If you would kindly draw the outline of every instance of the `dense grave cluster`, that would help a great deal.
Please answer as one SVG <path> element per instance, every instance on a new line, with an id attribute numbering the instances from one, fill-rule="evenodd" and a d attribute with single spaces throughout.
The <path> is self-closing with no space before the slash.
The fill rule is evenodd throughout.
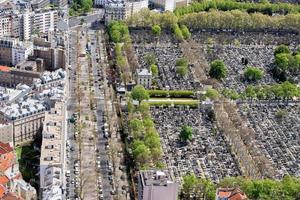
<path id="1" fill-rule="evenodd" d="M 275 46 L 250 45 L 239 45 L 241 46 L 228 45 L 218 46 L 220 45 L 215 45 L 211 47 L 206 47 L 207 58 L 210 62 L 216 59 L 219 59 L 223 61 L 227 67 L 228 71 L 227 77 L 224 80 L 224 86 L 228 88 L 235 89 L 238 91 L 244 90 L 247 85 L 252 83 L 247 82 L 244 78 L 244 73 L 248 66 L 260 68 L 264 73 L 263 78 L 255 83 L 260 84 L 270 84 L 275 82 L 272 77 L 271 73 L 271 69 L 274 58 L 273 54 Z"/>
<path id="2" fill-rule="evenodd" d="M 141 68 L 149 68 L 149 65 L 146 60 L 146 56 L 152 55 L 156 60 L 156 64 L 158 67 L 158 75 L 159 76 L 155 77 L 156 87 L 160 89 L 183 90 L 191 90 L 195 88 L 195 83 L 191 72 L 190 65 L 189 67 L 187 75 L 182 77 L 176 71 L 176 60 L 182 58 L 182 53 L 179 46 L 175 42 L 175 44 L 168 43 L 164 43 L 154 44 L 156 43 L 148 44 L 141 44 L 135 43 L 134 45 L 137 57 Z"/>
<path id="3" fill-rule="evenodd" d="M 300 151 L 299 147 L 300 145 L 300 110 L 299 105 L 290 103 L 290 105 L 282 104 L 278 104 L 278 102 L 274 102 L 272 103 L 263 103 L 241 104 L 239 107 L 241 115 L 249 121 L 252 128 L 255 130 L 256 140 L 262 153 L 272 162 L 277 169 L 279 178 L 286 174 L 300 176 Z"/>
<path id="4" fill-rule="evenodd" d="M 199 108 L 193 109 L 185 107 L 173 108 L 170 107 L 165 109 L 157 108 L 152 108 L 151 111 L 157 130 L 161 137 L 162 147 L 164 151 L 164 159 L 167 165 L 167 167 L 173 169 L 174 175 L 177 177 L 181 177 L 187 173 L 193 172 L 198 176 L 203 176 L 211 179 L 216 182 L 227 176 L 235 176 L 240 175 L 240 171 L 234 157 L 231 153 L 228 145 L 221 133 L 215 128 L 203 110 Z M 182 125 L 187 125 L 193 128 L 193 139 L 186 144 L 180 141 L 179 136 Z"/>

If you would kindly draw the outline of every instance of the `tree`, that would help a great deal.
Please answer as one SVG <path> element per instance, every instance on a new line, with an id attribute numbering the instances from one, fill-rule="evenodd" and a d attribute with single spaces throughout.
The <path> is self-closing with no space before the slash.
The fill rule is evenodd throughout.
<path id="1" fill-rule="evenodd" d="M 139 105 L 140 104 L 142 100 L 146 100 L 149 99 L 149 95 L 148 93 L 142 85 L 136 85 L 131 92 L 132 98 L 135 100 L 139 101 Z"/>
<path id="2" fill-rule="evenodd" d="M 161 33 L 161 27 L 159 25 L 156 25 L 152 26 L 152 32 L 155 36 L 159 36 Z"/>
<path id="3" fill-rule="evenodd" d="M 276 48 L 274 52 L 274 56 L 276 56 L 278 54 L 282 54 L 282 53 L 286 54 L 290 54 L 291 52 L 288 46 L 284 45 L 281 45 L 277 47 Z"/>
<path id="4" fill-rule="evenodd" d="M 195 188 L 197 188 L 199 182 L 196 176 L 194 175 L 196 174 L 190 174 L 192 175 L 187 175 L 183 177 L 183 181 L 182 190 L 183 193 L 187 195 L 185 196 L 189 196 L 194 192 Z"/>
<path id="5" fill-rule="evenodd" d="M 152 53 L 148 53 L 147 55 L 146 53 L 145 60 L 147 63 L 147 64 L 151 66 L 152 64 L 156 64 L 156 58 L 154 54 Z"/>
<path id="6" fill-rule="evenodd" d="M 296 85 L 291 83 L 287 81 L 284 81 L 286 82 L 280 84 L 280 87 L 279 87 L 282 92 L 281 93 L 283 98 L 287 100 L 297 96 L 299 96 L 299 89 Z"/>
<path id="7" fill-rule="evenodd" d="M 143 125 L 143 121 L 142 121 L 138 119 L 133 119 L 129 121 L 129 127 L 134 138 L 137 139 L 141 137 L 142 135 L 142 133 L 144 129 Z"/>
<path id="8" fill-rule="evenodd" d="M 147 117 L 143 119 L 143 124 L 146 129 L 150 129 L 150 128 L 154 127 L 154 123 L 152 119 L 150 118 L 152 117 Z"/>
<path id="9" fill-rule="evenodd" d="M 216 61 L 213 61 L 210 65 L 209 75 L 213 78 L 220 80 L 226 77 L 227 73 L 227 69 L 223 61 L 219 60 L 214 60 Z"/>
<path id="10" fill-rule="evenodd" d="M 177 60 L 176 63 L 176 71 L 179 75 L 183 77 L 187 75 L 188 71 L 188 63 L 187 59 L 183 58 L 181 58 Z"/>
<path id="11" fill-rule="evenodd" d="M 257 97 L 256 96 L 255 88 L 251 85 L 247 86 L 247 87 L 245 91 L 246 97 L 250 98 L 251 101 L 253 99 Z"/>
<path id="12" fill-rule="evenodd" d="M 152 73 L 152 75 L 157 76 L 158 74 L 158 69 L 157 65 L 153 64 L 151 64 L 150 69 Z"/>
<path id="13" fill-rule="evenodd" d="M 276 67 L 277 67 L 282 71 L 286 71 L 288 69 L 289 63 L 289 56 L 290 58 L 289 54 L 281 53 L 280 54 L 276 54 L 275 57 L 275 63 Z"/>
<path id="14" fill-rule="evenodd" d="M 194 130 L 190 127 L 186 125 L 185 125 L 181 128 L 180 135 L 180 139 L 184 141 L 187 141 L 192 139 L 193 131 Z"/>
<path id="15" fill-rule="evenodd" d="M 149 117 L 150 108 L 149 104 L 146 102 L 142 102 L 138 107 L 138 111 L 141 112 L 143 118 L 147 117 L 148 115 Z"/>
<path id="16" fill-rule="evenodd" d="M 182 25 L 181 24 L 181 28 L 182 34 L 184 38 L 185 39 L 189 39 L 191 36 L 191 34 L 188 28 L 186 27 L 188 26 Z"/>
<path id="17" fill-rule="evenodd" d="M 207 179 L 200 179 L 199 182 L 199 186 L 202 190 L 203 193 L 205 197 L 205 199 L 210 200 L 215 200 L 216 188 L 214 184 L 211 180 Z"/>
<path id="18" fill-rule="evenodd" d="M 244 75 L 246 80 L 251 81 L 255 81 L 260 80 L 263 76 L 264 73 L 263 72 L 261 69 L 254 67 L 249 67 L 245 70 Z"/>
<path id="19" fill-rule="evenodd" d="M 173 25 L 172 29 L 176 39 L 179 39 L 177 40 L 182 41 L 184 38 L 182 31 L 179 27 L 178 24 L 174 24 L 176 25 Z"/>
<path id="20" fill-rule="evenodd" d="M 143 142 L 139 141 L 135 141 L 133 145 L 133 150 L 132 148 L 133 156 L 136 162 L 140 165 L 142 165 L 146 163 L 150 158 L 150 153 L 151 153 L 149 149 Z"/>
<path id="21" fill-rule="evenodd" d="M 176 73 L 177 73 L 182 77 L 186 76 L 188 72 L 188 67 L 186 66 L 177 66 L 176 69 Z"/>
<path id="22" fill-rule="evenodd" d="M 160 138 L 158 134 L 159 133 L 153 132 L 151 132 L 147 134 L 146 135 L 144 139 L 146 146 L 147 146 L 151 149 L 152 148 L 160 148 Z"/>
<path id="23" fill-rule="evenodd" d="M 210 88 L 206 90 L 206 97 L 207 97 L 214 100 L 215 98 L 216 100 L 219 96 L 219 95 L 218 91 L 212 88 Z"/>

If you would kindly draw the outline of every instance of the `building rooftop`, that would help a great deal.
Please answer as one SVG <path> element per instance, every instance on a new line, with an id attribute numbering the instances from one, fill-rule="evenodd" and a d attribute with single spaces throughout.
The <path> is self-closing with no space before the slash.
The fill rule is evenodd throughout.
<path id="1" fill-rule="evenodd" d="M 217 191 L 217 200 L 221 200 L 225 199 L 230 200 L 246 200 L 247 198 L 246 194 L 243 192 L 238 188 L 218 188 Z"/>
<path id="2" fill-rule="evenodd" d="M 57 102 L 54 108 L 49 111 L 45 113 L 45 118 L 43 128 L 43 139 L 41 149 L 40 165 L 48 165 L 59 164 L 63 163 L 63 145 L 64 147 L 63 138 L 64 140 L 63 134 L 64 136 L 63 129 L 64 116 L 63 109 L 63 103 L 61 102 Z"/>
<path id="3" fill-rule="evenodd" d="M 173 181 L 171 177 L 170 177 L 168 172 L 166 171 L 146 170 L 148 171 L 141 171 L 140 174 L 142 182 L 144 186 L 166 186 L 169 184 L 173 183 Z"/>
<path id="4" fill-rule="evenodd" d="M 30 99 L 22 99 L 24 100 L 19 99 L 18 102 L 19 103 L 14 103 L 5 107 L 1 109 L 0 108 L 0 112 L 2 112 L 7 119 L 12 120 L 18 119 L 30 115 L 42 112 L 46 110 L 46 108 L 43 103 L 37 100 L 28 98 Z"/>
<path id="5" fill-rule="evenodd" d="M 1 155 L 4 154 L 8 153 L 13 151 L 13 148 L 9 145 L 11 144 L 7 143 L 0 142 L 0 153 Z"/>
<path id="6" fill-rule="evenodd" d="M 11 70 L 11 68 L 6 66 L 0 66 L 0 71 L 5 72 L 10 72 Z"/>
<path id="7" fill-rule="evenodd" d="M 137 72 L 138 76 L 151 76 L 152 74 L 153 73 L 149 72 L 149 70 L 145 68 L 141 68 L 143 69 L 137 69 Z"/>

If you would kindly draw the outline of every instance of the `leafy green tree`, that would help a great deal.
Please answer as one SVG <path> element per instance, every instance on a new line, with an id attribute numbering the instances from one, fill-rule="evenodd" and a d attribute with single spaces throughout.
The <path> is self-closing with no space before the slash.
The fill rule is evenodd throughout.
<path id="1" fill-rule="evenodd" d="M 187 194 L 187 196 L 188 196 L 193 193 L 195 188 L 197 187 L 199 182 L 196 176 L 194 175 L 196 174 L 190 174 L 192 175 L 187 175 L 183 177 L 183 181 L 182 190 L 183 193 Z"/>
<path id="2" fill-rule="evenodd" d="M 188 64 L 188 62 L 186 58 L 181 58 L 176 61 L 176 66 L 187 66 Z"/>
<path id="3" fill-rule="evenodd" d="M 148 93 L 142 85 L 137 85 L 132 89 L 131 94 L 133 99 L 139 101 L 139 105 L 140 104 L 142 100 L 146 100 L 149 99 L 149 95 Z"/>
<path id="4" fill-rule="evenodd" d="M 245 70 L 244 75 L 246 79 L 246 80 L 251 81 L 255 81 L 260 80 L 263 76 L 264 72 L 260 69 L 255 67 L 249 67 Z"/>
<path id="5" fill-rule="evenodd" d="M 182 77 L 186 76 L 188 72 L 188 67 L 186 66 L 177 66 L 176 69 L 176 73 L 177 73 Z"/>
<path id="6" fill-rule="evenodd" d="M 181 129 L 180 134 L 180 136 L 179 134 L 181 140 L 186 141 L 190 140 L 192 139 L 193 131 L 193 130 L 190 126 L 184 125 Z"/>
<path id="7" fill-rule="evenodd" d="M 254 86 L 251 85 L 247 86 L 247 87 L 245 91 L 246 97 L 247 97 L 251 100 L 255 98 L 256 98 L 256 94 Z"/>
<path id="8" fill-rule="evenodd" d="M 161 34 L 161 27 L 159 25 L 156 25 L 152 26 L 152 33 L 156 36 L 162 35 Z"/>
<path id="9" fill-rule="evenodd" d="M 182 25 L 181 24 L 181 28 L 180 26 L 182 33 L 182 34 L 184 38 L 185 39 L 189 39 L 191 36 L 191 34 L 188 28 L 186 27 L 188 26 Z"/>
<path id="10" fill-rule="evenodd" d="M 154 127 L 154 123 L 152 119 L 150 118 L 152 117 L 147 117 L 143 119 L 143 124 L 146 129 L 149 129 Z"/>
<path id="11" fill-rule="evenodd" d="M 276 48 L 274 52 L 274 56 L 276 56 L 278 54 L 282 54 L 282 53 L 286 54 L 290 54 L 291 52 L 288 46 L 284 45 L 281 45 L 277 47 Z"/>
<path id="12" fill-rule="evenodd" d="M 139 143 L 134 142 L 132 151 L 134 159 L 139 165 L 141 165 L 145 164 L 150 160 L 151 156 L 150 154 L 151 154 L 150 150 L 143 142 L 139 141 L 137 142 Z"/>
<path id="13" fill-rule="evenodd" d="M 285 71 L 288 69 L 289 63 L 289 59 L 290 55 L 289 54 L 281 53 L 280 54 L 276 54 L 275 58 L 275 62 L 276 68 L 277 66 L 280 70 Z"/>
<path id="14" fill-rule="evenodd" d="M 143 118 L 148 117 L 150 112 L 150 107 L 148 103 L 146 102 L 141 102 L 140 105 L 139 105 L 137 110 L 140 112 L 141 112 Z"/>
<path id="15" fill-rule="evenodd" d="M 286 82 L 280 84 L 280 90 L 282 91 L 281 93 L 283 98 L 287 100 L 292 98 L 295 97 L 299 96 L 299 91 L 300 91 L 298 87 L 294 84 L 291 83 L 287 81 L 284 81 Z"/>
<path id="16" fill-rule="evenodd" d="M 202 191 L 205 197 L 205 199 L 210 200 L 215 200 L 216 188 L 214 184 L 211 180 L 207 179 L 199 179 L 199 187 L 202 188 Z"/>
<path id="17" fill-rule="evenodd" d="M 210 88 L 206 90 L 206 97 L 207 97 L 214 100 L 218 98 L 219 96 L 219 92 L 216 90 L 212 88 Z"/>
<path id="18" fill-rule="evenodd" d="M 227 69 L 223 61 L 219 60 L 214 60 L 216 61 L 213 61 L 210 65 L 209 75 L 213 78 L 220 80 L 226 77 L 227 73 Z"/>
<path id="19" fill-rule="evenodd" d="M 187 75 L 188 71 L 188 63 L 187 59 L 183 58 L 181 58 L 177 60 L 176 63 L 176 71 L 181 77 L 182 75 L 182 77 Z"/>
<path id="20" fill-rule="evenodd" d="M 237 100 L 239 97 L 239 95 L 237 91 L 231 89 L 225 88 L 222 92 L 224 96 L 233 100 Z"/>
<path id="21" fill-rule="evenodd" d="M 137 139 L 141 137 L 144 130 L 143 123 L 144 122 L 138 119 L 133 119 L 129 121 L 129 127 L 133 136 L 133 138 Z"/>
<path id="22" fill-rule="evenodd" d="M 179 27 L 178 24 L 174 24 L 176 25 L 173 25 L 172 29 L 176 39 L 178 39 L 180 41 L 184 40 L 184 37 L 182 31 Z"/>
<path id="23" fill-rule="evenodd" d="M 153 132 L 146 134 L 145 138 L 144 139 L 145 143 L 150 149 L 153 148 L 160 148 L 160 138 L 158 134 L 159 133 Z"/>
<path id="24" fill-rule="evenodd" d="M 158 69 L 157 65 L 153 64 L 151 64 L 150 69 L 152 73 L 152 75 L 157 76 L 158 74 Z"/>
<path id="25" fill-rule="evenodd" d="M 154 54 L 152 53 L 148 53 L 147 55 L 146 53 L 145 60 L 147 63 L 147 64 L 151 66 L 152 64 L 156 64 L 157 60 L 156 62 L 156 58 Z"/>

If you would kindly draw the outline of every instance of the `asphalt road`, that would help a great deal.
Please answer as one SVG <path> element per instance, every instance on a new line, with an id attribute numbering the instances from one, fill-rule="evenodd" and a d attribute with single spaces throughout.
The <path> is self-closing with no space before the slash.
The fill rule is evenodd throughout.
<path id="1" fill-rule="evenodd" d="M 111 182 L 112 178 L 109 174 L 110 170 L 110 162 L 108 156 L 108 152 L 106 148 L 106 144 L 108 143 L 108 138 L 104 134 L 104 128 L 105 118 L 104 116 L 105 106 L 103 89 L 105 82 L 105 77 L 103 77 L 103 67 L 100 63 L 101 57 L 102 57 L 100 49 L 99 41 L 97 40 L 97 35 L 95 31 L 89 31 L 91 42 L 91 50 L 92 64 L 93 68 L 92 71 L 94 79 L 94 87 L 95 91 L 94 91 L 97 104 L 96 114 L 97 118 L 97 139 L 96 143 L 97 159 L 98 167 L 100 164 L 99 173 L 99 180 L 101 180 L 101 184 L 99 181 L 100 194 L 102 189 L 103 199 L 111 199 L 111 195 L 112 187 Z M 100 35 L 98 38 L 101 40 Z"/>
<path id="2" fill-rule="evenodd" d="M 69 18 L 69 26 L 70 28 L 78 26 L 81 24 L 81 20 L 83 19 L 85 23 L 92 23 L 99 20 L 102 20 L 104 16 L 104 9 L 97 9 L 97 12 L 90 14 L 86 16 L 75 17 Z"/>
<path id="3" fill-rule="evenodd" d="M 80 176 L 75 174 L 75 167 L 74 162 L 79 159 L 78 158 L 78 145 L 75 140 L 74 135 L 75 131 L 74 128 L 74 124 L 68 123 L 67 140 L 67 168 L 70 172 L 70 177 L 66 177 L 67 182 L 66 193 L 67 199 L 74 199 L 78 198 L 78 194 L 76 188 L 78 188 L 79 187 L 75 184 L 79 182 L 80 182 Z M 76 59 L 77 51 L 75 47 L 77 42 L 77 37 L 76 32 L 71 32 L 69 39 L 70 48 L 69 50 L 70 62 L 71 66 L 68 70 L 67 73 L 69 73 L 69 93 L 70 95 L 67 101 L 67 113 L 68 119 L 72 116 L 75 111 L 76 107 L 76 98 L 75 94 L 76 74 L 75 76 L 76 70 Z"/>

